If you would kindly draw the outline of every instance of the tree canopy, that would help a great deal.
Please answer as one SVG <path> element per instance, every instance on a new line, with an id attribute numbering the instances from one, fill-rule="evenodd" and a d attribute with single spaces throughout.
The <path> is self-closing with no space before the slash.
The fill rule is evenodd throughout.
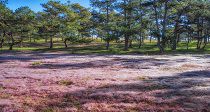
<path id="1" fill-rule="evenodd" d="M 186 47 L 188 48 L 190 42 L 195 41 L 197 42 L 197 49 L 204 50 L 209 41 L 210 31 L 210 1 L 206 0 L 90 0 L 91 6 L 89 9 L 78 4 L 71 4 L 70 2 L 62 3 L 59 1 L 48 1 L 47 3 L 41 4 L 44 10 L 40 12 L 34 12 L 28 7 L 21 7 L 14 11 L 10 10 L 6 5 L 8 0 L 0 0 L 0 33 L 1 37 L 0 46 L 1 48 L 6 40 L 9 44 L 11 50 L 14 45 L 24 42 L 24 40 L 29 39 L 29 40 L 39 38 L 43 38 L 47 40 L 50 39 L 50 43 L 49 47 L 53 49 L 53 38 L 62 38 L 66 48 L 67 46 L 67 40 L 73 43 L 82 42 L 91 42 L 90 37 L 95 37 L 102 38 L 106 43 L 106 49 L 108 50 L 110 46 L 110 42 L 119 40 L 124 42 L 124 50 L 129 50 L 133 42 L 137 42 L 139 45 L 139 49 L 144 44 L 144 40 L 155 40 L 157 48 L 159 48 L 160 52 L 164 52 L 168 48 L 176 51 L 179 42 L 187 42 Z"/>

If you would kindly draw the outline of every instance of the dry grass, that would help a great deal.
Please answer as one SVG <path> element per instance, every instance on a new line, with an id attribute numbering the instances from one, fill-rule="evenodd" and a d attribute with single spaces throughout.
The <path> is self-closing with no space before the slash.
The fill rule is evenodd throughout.
<path id="1" fill-rule="evenodd" d="M 150 80 L 151 78 L 152 77 L 145 76 L 141 76 L 136 79 L 141 80 Z"/>
<path id="2" fill-rule="evenodd" d="M 68 80 L 61 80 L 57 82 L 59 85 L 69 86 L 74 84 L 72 81 Z"/>
<path id="3" fill-rule="evenodd" d="M 0 83 L 0 91 L 4 89 L 2 85 Z"/>
<path id="4" fill-rule="evenodd" d="M 165 71 L 183 71 L 197 68 L 202 67 L 200 65 L 190 64 L 183 64 L 183 65 L 176 67 L 164 67 L 160 68 L 160 70 Z"/>
<path id="5" fill-rule="evenodd" d="M 200 65 L 190 64 L 184 64 L 180 67 L 189 68 L 197 68 L 202 67 Z"/>
<path id="6" fill-rule="evenodd" d="M 7 99 L 11 97 L 11 95 L 9 94 L 4 93 L 0 93 L 0 99 Z"/>
<path id="7" fill-rule="evenodd" d="M 42 62 L 34 62 L 30 65 L 35 66 L 43 65 L 42 64 Z"/>

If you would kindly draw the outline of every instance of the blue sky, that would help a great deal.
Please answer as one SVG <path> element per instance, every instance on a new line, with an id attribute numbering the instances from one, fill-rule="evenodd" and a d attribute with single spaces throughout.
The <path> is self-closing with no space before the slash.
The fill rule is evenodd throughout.
<path id="1" fill-rule="evenodd" d="M 42 11 L 42 8 L 40 4 L 43 3 L 45 3 L 49 0 L 8 0 L 8 4 L 7 5 L 10 9 L 14 10 L 22 6 L 28 6 L 33 10 L 37 12 L 38 11 Z M 73 3 L 80 3 L 82 6 L 89 7 L 89 0 L 69 0 Z M 68 1 L 66 0 L 60 0 L 58 1 L 64 2 Z"/>

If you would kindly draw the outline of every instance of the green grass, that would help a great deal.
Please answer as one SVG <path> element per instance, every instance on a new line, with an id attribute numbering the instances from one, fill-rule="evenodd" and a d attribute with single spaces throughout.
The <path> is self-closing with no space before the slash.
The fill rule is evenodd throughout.
<path id="1" fill-rule="evenodd" d="M 101 40 L 97 40 L 97 42 L 92 43 L 88 45 L 83 46 L 75 45 L 71 45 L 67 48 L 64 48 L 64 45 L 61 40 L 54 44 L 54 48 L 49 50 L 48 45 L 44 44 L 44 40 L 40 40 L 35 43 L 27 43 L 25 44 L 29 46 L 23 47 L 14 46 L 13 51 L 19 52 L 20 51 L 31 51 L 48 52 L 52 52 L 63 51 L 70 54 L 119 54 L 117 55 L 124 54 L 144 54 L 148 55 L 153 54 L 159 54 L 159 50 L 157 47 L 155 42 L 149 43 L 150 42 L 146 42 L 141 48 L 138 48 L 138 44 L 136 43 L 134 43 L 132 48 L 128 48 L 130 49 L 128 51 L 124 51 L 123 48 L 124 48 L 124 44 L 122 43 L 111 43 L 110 48 L 109 50 L 106 50 L 104 42 L 98 42 Z M 189 48 L 187 51 L 186 43 L 180 43 L 178 46 L 176 51 L 172 51 L 170 48 L 166 48 L 164 55 L 165 54 L 210 54 L 210 44 L 207 45 L 205 50 L 197 50 L 196 47 L 196 42 L 193 42 L 189 44 Z M 5 47 L 1 49 L 0 48 L 0 52 L 8 52 L 9 47 Z"/>
<path id="2" fill-rule="evenodd" d="M 42 62 L 34 62 L 30 65 L 34 66 L 38 66 L 42 64 Z"/>

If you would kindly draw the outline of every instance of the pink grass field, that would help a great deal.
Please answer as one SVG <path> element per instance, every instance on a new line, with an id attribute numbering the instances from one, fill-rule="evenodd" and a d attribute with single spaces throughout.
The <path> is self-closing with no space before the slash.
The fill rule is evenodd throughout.
<path id="1" fill-rule="evenodd" d="M 48 112 L 130 112 L 210 112 L 210 55 L 153 55 L 149 56 L 139 55 L 73 55 L 55 52 L 56 53 L 41 53 L 22 52 L 20 53 L 5 53 L 0 55 L 0 112 L 36 112 L 34 111 Z"/>

